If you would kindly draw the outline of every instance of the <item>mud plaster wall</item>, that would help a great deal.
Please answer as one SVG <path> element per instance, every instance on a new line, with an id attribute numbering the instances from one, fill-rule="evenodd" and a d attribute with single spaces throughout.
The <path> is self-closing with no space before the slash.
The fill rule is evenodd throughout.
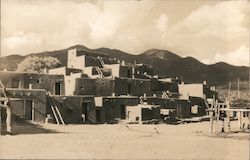
<path id="1" fill-rule="evenodd" d="M 171 99 L 155 98 L 147 98 L 146 102 L 147 101 L 150 104 L 160 105 L 160 108 L 165 109 L 175 109 L 175 116 L 178 118 L 187 118 L 191 117 L 191 103 L 185 100 Z M 177 115 L 177 111 L 178 109 L 178 113 Z"/>
<path id="2" fill-rule="evenodd" d="M 68 51 L 68 56 L 67 67 L 69 68 L 84 69 L 85 65 L 85 56 L 77 56 L 77 49 L 72 49 Z"/>
<path id="3" fill-rule="evenodd" d="M 121 111 L 121 107 L 122 105 L 127 106 L 127 105 L 130 106 L 138 105 L 139 103 L 139 99 L 137 98 L 107 98 L 105 99 L 104 97 L 103 102 L 103 106 L 105 109 L 105 118 L 107 122 L 111 122 L 115 121 L 116 118 L 122 118 Z M 126 114 L 126 111 L 125 112 Z"/>
<path id="4" fill-rule="evenodd" d="M 24 79 L 25 73 L 21 73 L 9 72 L 0 72 L 0 79 L 7 89 L 8 88 L 16 88 L 20 87 L 21 88 L 25 88 L 24 83 Z"/>
<path id="5" fill-rule="evenodd" d="M 75 95 L 96 95 L 96 88 L 95 81 L 93 79 L 83 78 L 78 78 L 76 79 L 75 88 Z"/>
<path id="6" fill-rule="evenodd" d="M 98 96 L 111 96 L 114 91 L 114 80 L 112 79 L 107 79 L 101 78 L 103 79 L 99 78 L 101 79 L 95 79 L 96 92 L 95 95 Z"/>
<path id="7" fill-rule="evenodd" d="M 47 101 L 45 91 L 37 90 L 31 90 L 13 89 L 9 89 L 8 88 L 7 93 L 10 98 L 19 98 L 16 100 L 11 100 L 12 113 L 16 116 L 22 119 L 25 119 L 25 100 L 33 100 L 33 111 L 34 109 L 33 121 L 38 122 L 44 122 L 46 117 L 46 111 Z"/>
<path id="8" fill-rule="evenodd" d="M 204 101 L 205 100 L 199 97 L 189 97 L 190 102 L 191 100 L 191 105 L 194 106 L 194 105 L 198 105 L 198 114 L 192 114 L 192 116 L 202 116 L 206 115 L 206 105 Z"/>
<path id="9" fill-rule="evenodd" d="M 83 123 L 82 118 L 82 108 L 81 110 L 82 103 L 88 103 L 88 114 L 87 123 L 95 123 L 96 121 L 95 110 L 94 97 L 73 96 L 53 96 L 53 98 L 59 109 L 66 124 L 72 124 Z"/>
<path id="10" fill-rule="evenodd" d="M 120 65 L 119 76 L 120 77 L 132 78 L 132 67 L 128 66 L 124 66 Z"/>
<path id="11" fill-rule="evenodd" d="M 61 93 L 59 94 L 65 94 L 64 76 L 62 75 L 54 75 L 44 74 L 28 73 L 8 72 L 0 72 L 0 81 L 1 79 L 6 88 L 14 88 L 29 89 L 29 84 L 32 84 L 32 89 L 44 89 L 50 91 L 52 95 L 53 94 L 55 93 L 55 83 L 58 82 L 61 84 Z"/>
<path id="12" fill-rule="evenodd" d="M 115 78 L 115 94 L 118 95 L 125 95 L 129 94 L 135 96 L 143 96 L 145 92 L 147 95 L 151 95 L 153 94 L 151 88 L 151 82 L 148 80 L 130 79 Z"/>
<path id="13" fill-rule="evenodd" d="M 35 89 L 44 89 L 51 92 L 52 95 L 55 94 L 55 83 L 57 82 L 61 84 L 60 95 L 64 95 L 65 93 L 65 87 L 64 76 L 62 75 L 55 75 L 41 74 L 37 74 L 27 73 L 27 76 L 25 76 L 25 88 L 28 88 L 30 83 L 31 85 L 32 83 L 32 88 Z"/>
<path id="14" fill-rule="evenodd" d="M 135 68 L 134 77 L 136 78 L 145 79 L 143 78 L 148 78 L 146 75 L 151 75 L 153 75 L 153 69 L 148 66 L 144 65 L 140 66 L 136 66 Z M 147 74 L 145 75 L 144 73 L 145 73 Z"/>

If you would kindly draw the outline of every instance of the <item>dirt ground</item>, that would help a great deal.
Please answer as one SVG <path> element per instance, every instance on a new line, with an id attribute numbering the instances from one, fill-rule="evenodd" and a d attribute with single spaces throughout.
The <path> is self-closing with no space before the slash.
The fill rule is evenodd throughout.
<path id="1" fill-rule="evenodd" d="M 20 124 L 15 126 L 14 129 L 17 135 L 13 136 L 0 136 L 0 158 L 3 159 L 86 159 L 172 159 L 189 159 L 210 160 L 214 159 L 235 160 L 249 160 L 249 133 L 234 133 L 226 135 L 208 135 L 209 126 L 209 122 L 198 123 L 175 125 L 168 125 L 164 124 L 156 125 L 130 125 L 126 126 L 121 124 L 111 125 L 106 124 L 100 125 L 76 125 L 58 126 L 54 124 L 43 124 L 38 126 L 31 124 Z"/>

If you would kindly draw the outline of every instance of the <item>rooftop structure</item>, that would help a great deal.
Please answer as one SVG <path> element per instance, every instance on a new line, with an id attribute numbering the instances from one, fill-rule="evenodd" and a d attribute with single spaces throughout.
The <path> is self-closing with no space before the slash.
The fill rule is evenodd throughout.
<path id="1" fill-rule="evenodd" d="M 47 121 L 52 117 L 55 123 L 56 115 L 50 106 L 57 106 L 59 112 L 66 124 L 71 123 L 103 123 L 108 122 L 113 123 L 118 119 L 123 120 L 127 117 L 130 121 L 132 117 L 128 118 L 129 112 L 140 115 L 139 121 L 143 119 L 144 107 L 140 107 L 141 101 L 151 106 L 158 105 L 157 116 L 152 119 L 177 119 L 188 118 L 194 116 L 201 116 L 205 114 L 206 105 L 201 106 L 204 108 L 199 108 L 200 102 L 196 98 L 201 98 L 205 103 L 208 98 L 216 97 L 216 92 L 214 88 L 210 88 L 205 84 L 180 84 L 179 78 L 172 78 L 158 79 L 154 74 L 152 66 L 144 64 L 131 64 L 108 57 L 110 56 L 74 49 L 68 50 L 68 57 L 67 66 L 51 69 L 49 70 L 48 74 L 13 72 L 4 71 L 0 73 L 0 79 L 5 85 L 11 98 L 14 108 L 13 114 L 17 115 L 22 119 L 36 121 Z M 53 104 L 47 99 L 48 93 L 50 93 Z M 152 113 L 156 111 L 146 107 Z M 17 97 L 19 102 L 13 101 Z"/>

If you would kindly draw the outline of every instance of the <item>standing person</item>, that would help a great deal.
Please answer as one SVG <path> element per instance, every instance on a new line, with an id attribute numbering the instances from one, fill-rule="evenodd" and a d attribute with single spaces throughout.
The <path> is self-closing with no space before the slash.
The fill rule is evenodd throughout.
<path id="1" fill-rule="evenodd" d="M 6 132 L 7 134 L 12 135 L 12 131 L 11 116 L 11 108 L 10 101 L 8 100 L 6 100 L 4 104 L 0 104 L 0 107 L 2 107 L 1 110 L 1 123 L 2 121 L 1 128 L 1 132 L 4 133 Z"/>

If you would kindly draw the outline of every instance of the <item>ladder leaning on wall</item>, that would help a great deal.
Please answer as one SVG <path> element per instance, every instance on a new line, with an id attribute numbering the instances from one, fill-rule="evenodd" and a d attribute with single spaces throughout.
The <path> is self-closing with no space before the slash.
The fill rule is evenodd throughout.
<path id="1" fill-rule="evenodd" d="M 53 114 L 57 124 L 60 125 L 60 124 L 65 125 L 63 118 L 55 102 L 52 97 L 51 93 L 48 91 L 46 91 L 46 93 L 48 97 L 49 103 Z"/>

